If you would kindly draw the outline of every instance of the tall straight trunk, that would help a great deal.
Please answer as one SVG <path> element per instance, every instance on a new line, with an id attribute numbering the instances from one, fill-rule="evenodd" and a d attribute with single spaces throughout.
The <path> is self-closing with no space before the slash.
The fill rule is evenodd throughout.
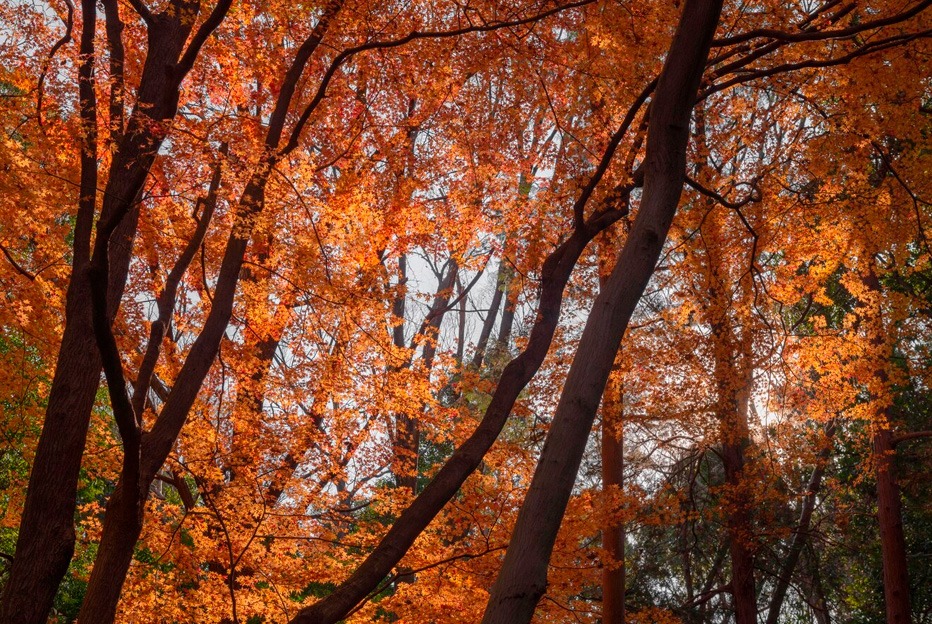
<path id="1" fill-rule="evenodd" d="M 623 387 L 616 370 L 615 377 L 609 381 L 602 404 L 602 437 L 601 450 L 603 491 L 609 492 L 615 490 L 622 492 L 624 486 L 623 437 Z M 603 565 L 602 574 L 602 624 L 625 624 L 625 528 L 623 523 L 610 517 L 602 531 L 602 539 L 605 555 L 610 565 Z"/>
<path id="2" fill-rule="evenodd" d="M 750 509 L 739 501 L 732 501 L 737 507 L 729 511 L 726 524 L 728 535 L 731 566 L 731 581 L 730 585 L 734 605 L 736 624 L 756 624 L 757 618 L 756 595 L 754 573 L 754 551 L 749 541 L 751 524 Z M 742 442 L 725 444 L 722 452 L 726 482 L 735 489 L 741 487 L 743 470 L 745 461 Z"/>
<path id="3" fill-rule="evenodd" d="M 899 486 L 896 478 L 895 461 L 895 445 L 893 441 L 892 422 L 894 411 L 890 395 L 881 398 L 884 406 L 877 411 L 874 434 L 872 441 L 876 481 L 877 503 L 877 514 L 881 547 L 885 603 L 887 624 L 908 624 L 910 620 L 909 582 Z M 874 374 L 884 393 L 889 393 L 890 378 L 888 372 L 889 361 L 893 354 L 890 345 L 890 329 L 886 323 L 881 302 L 883 295 L 881 283 L 872 266 L 862 276 L 862 282 L 868 290 L 869 296 L 861 303 L 866 309 L 866 317 L 870 343 L 876 348 L 877 365 Z M 874 253 L 867 255 L 873 263 Z"/>
<path id="4" fill-rule="evenodd" d="M 601 422 L 601 472 L 603 493 L 609 501 L 616 493 L 622 494 L 624 489 L 623 437 L 624 413 L 624 399 L 621 367 L 622 359 L 619 350 L 602 399 Z M 605 557 L 602 568 L 602 624 L 625 624 L 625 528 L 623 523 L 609 514 L 602 529 L 602 545 Z M 602 235 L 599 250 L 599 270 L 600 288 L 604 288 L 614 266 L 613 262 L 618 254 L 617 242 L 621 239 L 618 226 L 614 226 Z"/>
<path id="5" fill-rule="evenodd" d="M 910 620 L 910 608 L 909 585 L 899 486 L 897 481 L 895 467 L 895 449 L 889 424 L 879 425 L 873 439 L 873 445 L 877 486 L 877 512 L 881 547 L 887 624 L 908 624 Z"/>
<path id="6" fill-rule="evenodd" d="M 461 280 L 458 277 L 457 284 L 458 297 L 460 297 L 460 302 L 457 311 L 457 349 L 455 359 L 457 364 L 461 369 L 464 359 L 466 335 L 467 311 L 467 305 L 468 299 Z"/>
<path id="7" fill-rule="evenodd" d="M 14 559 L 0 605 L 0 622 L 7 624 L 45 624 L 58 587 L 67 570 L 74 549 L 75 535 L 73 526 L 80 469 L 92 409 L 100 384 L 101 362 L 92 328 L 90 286 L 86 271 L 90 249 L 97 181 L 96 145 L 82 145 L 80 198 L 75 230 L 74 256 L 66 303 L 66 322 L 49 396 L 45 419 L 31 470 Z M 176 113 L 180 81 L 166 68 L 174 67 L 192 27 L 191 20 L 181 20 L 170 14 L 159 14 L 149 26 L 149 48 L 140 81 L 138 103 L 125 132 L 113 127 L 112 137 L 119 140 L 103 196 L 101 221 L 115 214 L 127 214 L 111 236 L 107 307 L 108 320 L 115 318 L 126 282 L 138 215 L 136 204 L 162 141 L 164 126 Z M 96 134 L 96 102 L 94 98 L 92 76 L 94 56 L 93 37 L 96 18 L 95 2 L 83 1 L 82 63 L 78 73 L 84 135 Z M 183 3 L 183 13 L 196 13 L 196 5 Z M 116 107 L 122 100 L 121 96 L 114 99 Z M 111 23 L 118 17 L 107 15 Z"/>
<path id="8" fill-rule="evenodd" d="M 512 333 L 514 324 L 517 293 L 511 287 L 511 282 L 514 278 L 513 273 L 513 268 L 507 265 L 502 287 L 504 291 L 504 306 L 496 344 L 497 349 L 507 349 Z"/>
<path id="9" fill-rule="evenodd" d="M 725 478 L 730 494 L 727 504 L 726 530 L 731 570 L 730 591 L 732 595 L 736 624 L 757 624 L 756 588 L 754 572 L 754 558 L 752 509 L 745 480 L 746 450 L 750 443 L 748 411 L 751 398 L 752 374 L 748 341 L 735 340 L 733 319 L 725 318 L 718 326 L 718 330 L 713 332 L 721 343 L 716 350 L 715 374 L 718 381 L 719 417 L 722 441 L 722 460 Z M 715 293 L 728 292 L 723 288 L 716 288 Z"/>
<path id="10" fill-rule="evenodd" d="M 755 624 L 757 619 L 756 590 L 754 570 L 753 526 L 751 508 L 744 477 L 746 450 L 750 443 L 749 411 L 753 381 L 752 351 L 753 339 L 749 324 L 740 317 L 749 305 L 752 275 L 748 272 L 735 279 L 734 263 L 726 256 L 725 215 L 713 198 L 707 197 L 704 205 L 708 212 L 701 226 L 702 238 L 705 243 L 706 277 L 709 294 L 702 309 L 705 322 L 711 327 L 716 393 L 716 411 L 722 447 L 721 458 L 729 493 L 725 525 L 731 572 L 730 588 L 736 624 Z M 707 183 L 710 169 L 708 162 L 710 152 L 707 141 L 707 130 L 704 104 L 696 110 L 696 134 L 697 150 L 702 156 L 697 168 L 697 175 Z M 734 295 L 732 286 L 737 281 L 738 291 Z M 755 264 L 756 258 L 751 256 L 750 262 Z"/>
<path id="11" fill-rule="evenodd" d="M 473 367 L 478 368 L 482 365 L 486 352 L 489 340 L 493 330 L 507 285 L 505 279 L 507 274 L 506 269 L 505 258 L 503 257 L 500 261 L 495 281 L 495 288 L 489 309 L 485 318 L 471 363 Z"/>
<path id="12" fill-rule="evenodd" d="M 483 621 L 487 624 L 520 624 L 530 621 L 547 584 L 547 569 L 553 545 L 570 496 L 592 423 L 622 338 L 632 314 L 654 270 L 674 216 L 683 188 L 691 113 L 723 3 L 712 0 L 687 0 L 652 99 L 644 165 L 644 185 L 639 212 L 604 290 L 600 292 L 589 315 L 526 499 L 522 506 L 498 579 L 493 587 Z"/>

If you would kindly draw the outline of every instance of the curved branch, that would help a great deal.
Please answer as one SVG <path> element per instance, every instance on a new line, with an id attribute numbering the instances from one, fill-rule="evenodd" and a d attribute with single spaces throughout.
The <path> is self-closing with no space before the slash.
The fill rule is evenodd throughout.
<path id="1" fill-rule="evenodd" d="M 64 34 L 52 47 L 40 73 L 37 84 L 37 97 L 36 108 L 37 122 L 39 126 L 43 126 L 42 117 L 42 103 L 44 92 L 44 83 L 48 70 L 55 55 L 65 44 L 69 43 L 72 39 L 74 6 L 71 0 L 64 0 L 67 8 L 67 18 L 64 20 L 66 29 Z"/>
<path id="2" fill-rule="evenodd" d="M 774 29 L 757 29 L 742 34 L 715 40 L 712 45 L 713 48 L 730 46 L 759 38 L 767 38 L 787 43 L 817 41 L 847 38 L 866 31 L 880 28 L 891 25 L 910 19 L 932 6 L 932 0 L 923 0 L 907 10 L 892 16 L 871 21 L 847 28 L 834 30 L 796 33 L 791 33 Z"/>
<path id="3" fill-rule="evenodd" d="M 345 62 L 357 54 L 371 50 L 400 47 L 416 40 L 429 39 L 442 39 L 456 37 L 468 34 L 487 32 L 533 23 L 567 10 L 584 6 L 592 3 L 596 0 L 577 0 L 524 18 L 470 26 L 444 31 L 414 31 L 398 39 L 382 41 L 372 41 L 343 50 L 335 57 L 326 71 L 314 97 L 305 108 L 291 133 L 288 143 L 279 151 L 280 155 L 287 155 L 299 145 L 300 137 L 310 117 L 326 96 L 327 90 L 336 73 Z"/>

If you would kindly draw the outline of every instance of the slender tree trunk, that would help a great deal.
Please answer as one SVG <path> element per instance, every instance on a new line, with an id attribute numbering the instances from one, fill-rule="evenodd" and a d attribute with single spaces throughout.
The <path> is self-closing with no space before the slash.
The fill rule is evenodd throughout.
<path id="1" fill-rule="evenodd" d="M 730 320 L 725 319 L 718 334 L 728 336 L 718 350 L 719 355 L 727 354 L 728 361 L 716 361 L 716 374 L 719 380 L 719 404 L 722 435 L 722 459 L 726 483 L 729 487 L 728 508 L 726 522 L 731 569 L 730 587 L 734 606 L 736 624 L 756 624 L 757 618 L 756 590 L 754 568 L 753 526 L 751 508 L 744 472 L 746 461 L 745 449 L 750 444 L 748 414 L 752 379 L 747 349 L 742 349 L 743 353 L 735 353 L 735 346 Z M 742 371 L 733 363 L 738 358 L 748 370 Z"/>
<path id="2" fill-rule="evenodd" d="M 706 276 L 709 293 L 703 309 L 704 320 L 711 328 L 716 389 L 716 415 L 719 423 L 722 448 L 721 457 L 729 495 L 726 500 L 726 530 L 731 569 L 730 591 L 732 595 L 736 624 L 755 624 L 757 620 L 756 589 L 754 574 L 754 559 L 752 505 L 744 476 L 746 449 L 750 445 L 749 412 L 753 382 L 752 348 L 753 344 L 752 330 L 742 315 L 749 305 L 752 275 L 747 271 L 742 277 L 735 277 L 734 264 L 727 259 L 724 250 L 727 240 L 724 235 L 725 217 L 713 198 L 707 197 L 705 205 L 709 212 L 701 227 L 706 259 Z M 708 183 L 709 155 L 704 105 L 700 105 L 696 112 L 696 143 L 701 157 L 697 168 L 699 177 Z M 735 282 L 739 285 L 738 294 L 732 294 Z M 749 262 L 757 262 L 753 256 Z"/>
<path id="3" fill-rule="evenodd" d="M 751 517 L 747 505 L 740 505 L 728 513 L 727 525 L 731 566 L 731 591 L 733 598 L 736 624 L 756 624 L 757 618 L 756 595 L 754 573 L 754 555 L 750 539 Z M 723 460 L 727 483 L 735 489 L 741 487 L 744 460 L 743 443 L 725 443 L 723 451 Z"/>
<path id="4" fill-rule="evenodd" d="M 507 349 L 512 334 L 515 317 L 515 310 L 517 293 L 511 287 L 511 283 L 514 278 L 513 273 L 513 267 L 506 265 L 503 281 L 501 287 L 504 293 L 504 306 L 496 344 L 496 348 L 500 350 Z"/>
<path id="5" fill-rule="evenodd" d="M 778 624 L 780 611 L 798 562 L 809 537 L 809 530 L 815 503 L 821 487 L 827 461 L 830 454 L 832 441 L 836 427 L 836 423 L 833 419 L 825 427 L 825 433 L 826 439 L 824 448 L 820 451 L 817 457 L 817 463 L 808 481 L 806 493 L 802 502 L 798 524 L 793 532 L 788 553 L 779 573 L 776 586 L 771 597 L 766 624 Z"/>
<path id="6" fill-rule="evenodd" d="M 505 282 L 506 272 L 506 260 L 502 258 L 499 265 L 495 281 L 495 288 L 489 310 L 484 321 L 471 363 L 474 368 L 480 368 L 485 357 L 487 346 L 493 330 L 507 285 Z"/>
<path id="7" fill-rule="evenodd" d="M 639 212 L 606 287 L 598 296 L 589 315 L 526 500 L 522 506 L 502 568 L 491 593 L 483 624 L 520 624 L 531 621 L 536 605 L 546 588 L 548 563 L 598 405 L 623 335 L 632 314 L 654 270 L 678 204 L 685 176 L 686 155 L 691 113 L 721 9 L 721 1 L 687 0 L 652 100 L 644 169 L 644 185 Z"/>
<path id="8" fill-rule="evenodd" d="M 895 464 L 895 453 L 890 426 L 885 424 L 878 427 L 873 440 L 873 444 L 877 485 L 878 520 L 883 564 L 884 592 L 886 606 L 887 624 L 908 624 L 910 620 L 910 603 L 906 551 L 903 527 L 899 486 L 896 479 Z"/>
<path id="9" fill-rule="evenodd" d="M 623 391 L 621 381 L 616 370 L 615 378 L 610 380 L 603 399 L 602 412 L 602 442 L 601 449 L 603 490 L 607 492 L 615 490 L 623 492 L 624 483 L 623 442 Z M 602 532 L 603 548 L 609 565 L 603 565 L 602 580 L 602 624 L 625 624 L 625 525 L 616 519 L 609 518 Z"/>
<path id="10" fill-rule="evenodd" d="M 894 413 L 891 396 L 882 396 L 886 406 L 879 410 L 876 417 L 873 445 L 876 484 L 879 532 L 881 547 L 887 624 L 908 624 L 910 620 L 910 605 L 908 572 L 899 487 L 896 477 L 895 462 L 895 448 L 892 431 L 892 417 Z M 887 368 L 892 354 L 890 331 L 884 320 L 884 311 L 881 305 L 882 287 L 873 267 L 869 266 L 867 271 L 862 275 L 862 281 L 868 290 L 867 300 L 861 303 L 867 308 L 865 316 L 871 343 L 877 350 L 875 354 L 877 362 L 874 374 L 882 393 L 889 394 L 890 379 Z M 872 263 L 874 254 L 868 253 L 868 257 Z"/>
<path id="11" fill-rule="evenodd" d="M 464 288 L 461 279 L 457 278 L 457 286 L 458 296 L 461 297 L 457 312 L 457 349 L 455 359 L 458 366 L 462 369 L 465 351 L 468 295 L 464 292 Z"/>

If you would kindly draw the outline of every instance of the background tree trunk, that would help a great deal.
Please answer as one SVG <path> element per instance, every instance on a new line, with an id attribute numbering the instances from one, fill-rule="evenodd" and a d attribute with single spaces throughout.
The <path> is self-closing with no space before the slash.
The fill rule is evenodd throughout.
<path id="1" fill-rule="evenodd" d="M 616 371 L 606 390 L 602 405 L 602 439 L 601 450 L 603 491 L 607 493 L 614 490 L 623 493 L 624 481 L 623 438 L 623 387 Z M 625 528 L 622 522 L 610 518 L 602 532 L 603 548 L 611 567 L 603 564 L 602 577 L 602 624 L 625 624 Z"/>

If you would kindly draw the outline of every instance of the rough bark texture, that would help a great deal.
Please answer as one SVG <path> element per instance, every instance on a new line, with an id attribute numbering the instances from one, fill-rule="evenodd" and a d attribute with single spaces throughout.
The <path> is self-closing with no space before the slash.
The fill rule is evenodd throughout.
<path id="1" fill-rule="evenodd" d="M 628 321 L 654 270 L 680 198 L 684 180 L 690 116 L 721 9 L 721 2 L 702 0 L 687 1 L 652 100 L 644 170 L 644 188 L 639 212 L 605 289 L 598 295 L 586 324 L 529 491 L 519 515 L 501 571 L 492 591 L 483 622 L 487 624 L 518 624 L 531 621 L 537 603 L 546 589 L 548 562 L 599 402 Z"/>

